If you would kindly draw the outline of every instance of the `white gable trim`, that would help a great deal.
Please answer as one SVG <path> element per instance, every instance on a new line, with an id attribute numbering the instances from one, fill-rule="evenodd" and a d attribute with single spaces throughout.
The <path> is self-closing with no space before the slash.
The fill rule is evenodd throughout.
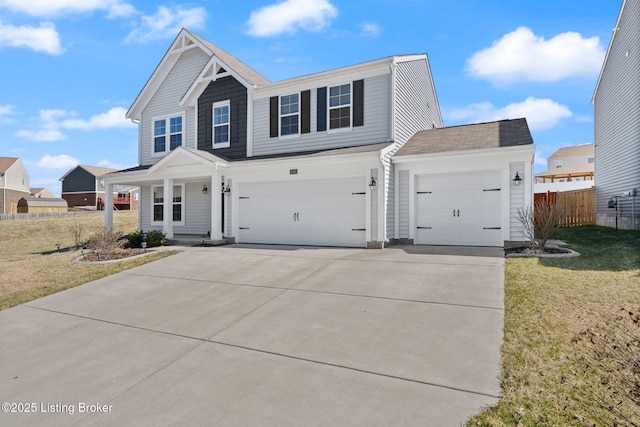
<path id="1" fill-rule="evenodd" d="M 214 55 L 207 63 L 189 88 L 186 93 L 180 101 L 180 106 L 195 107 L 198 99 L 210 82 L 215 81 L 219 78 L 229 76 L 233 77 L 250 91 L 254 89 L 254 87 L 220 59 Z M 219 74 L 220 69 L 224 69 L 225 71 Z"/>
<path id="2" fill-rule="evenodd" d="M 197 48 L 202 50 L 208 57 L 213 54 L 208 48 L 192 36 L 190 32 L 183 28 L 169 48 L 138 96 L 127 112 L 125 117 L 135 122 L 140 120 L 142 112 L 168 75 L 182 54 L 186 51 Z"/>

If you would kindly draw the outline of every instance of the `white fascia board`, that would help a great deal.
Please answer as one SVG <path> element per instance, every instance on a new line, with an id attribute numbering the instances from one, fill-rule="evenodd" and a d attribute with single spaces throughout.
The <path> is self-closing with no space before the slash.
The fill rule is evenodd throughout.
<path id="1" fill-rule="evenodd" d="M 421 60 L 426 60 L 427 55 L 425 54 L 413 54 L 411 55 L 398 55 L 393 57 L 393 63 L 395 64 L 403 62 L 409 62 Z"/>
<path id="2" fill-rule="evenodd" d="M 173 42 L 133 103 L 127 112 L 125 117 L 134 121 L 140 121 L 142 112 L 176 63 L 183 52 L 195 48 L 199 48 L 209 56 L 213 53 L 198 41 L 198 40 L 191 36 L 187 30 L 183 28 L 178 34 Z M 184 44 L 187 37 L 193 44 L 188 45 Z"/>
<path id="3" fill-rule="evenodd" d="M 231 164 L 229 170 L 234 170 L 259 169 L 270 168 L 278 166 L 288 166 L 318 164 L 318 165 L 327 164 L 345 163 L 363 160 L 372 160 L 378 163 L 380 155 L 380 150 L 367 152 L 313 157 L 303 157 L 305 156 L 266 159 L 235 162 Z"/>
<path id="4" fill-rule="evenodd" d="M 210 82 L 214 81 L 222 77 L 231 76 L 247 88 L 248 91 L 252 91 L 256 88 L 238 74 L 218 57 L 214 55 L 208 61 L 180 101 L 180 105 L 183 106 L 194 107 L 198 99 Z M 219 65 L 227 71 L 222 74 L 215 74 L 216 65 Z"/>
<path id="5" fill-rule="evenodd" d="M 213 155 L 214 159 L 208 159 L 190 150 L 183 147 L 178 147 L 170 153 L 166 155 L 159 161 L 149 168 L 147 173 L 152 174 L 164 166 L 168 165 L 172 162 L 177 158 L 182 157 L 186 157 L 199 163 L 206 166 L 214 165 L 217 170 L 218 162 L 225 164 L 227 163 Z"/>
<path id="6" fill-rule="evenodd" d="M 592 105 L 595 105 L 595 100 L 604 72 L 616 35 L 620 27 L 621 20 L 626 4 L 626 0 L 623 0 L 623 2 L 616 22 L 616 26 L 614 27 L 612 36 L 604 59 L 597 82 L 594 91 L 591 102 Z"/>
<path id="7" fill-rule="evenodd" d="M 390 74 L 393 56 L 374 61 L 350 66 L 346 67 L 298 77 L 257 87 L 254 95 L 254 99 L 258 99 L 266 97 L 318 87 L 328 86 L 334 84 L 338 84 L 347 81 L 372 77 L 384 74 Z"/>

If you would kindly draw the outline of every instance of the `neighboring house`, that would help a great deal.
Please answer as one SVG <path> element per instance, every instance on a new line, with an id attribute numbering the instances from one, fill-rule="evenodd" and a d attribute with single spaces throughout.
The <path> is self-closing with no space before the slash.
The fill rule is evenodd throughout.
<path id="1" fill-rule="evenodd" d="M 83 165 L 79 165 L 68 171 L 60 180 L 62 183 L 62 198 L 68 202 L 69 207 L 91 209 L 103 210 L 107 199 L 111 199 L 111 207 L 120 210 L 137 209 L 138 200 L 137 189 L 129 186 L 120 185 L 112 188 L 112 198 L 106 198 L 104 181 L 101 179 L 102 175 L 116 171 L 116 169 Z"/>
<path id="2" fill-rule="evenodd" d="M 29 176 L 23 163 L 19 158 L 7 157 L 0 157 L 0 214 L 9 214 L 17 212 L 17 204 L 20 199 L 24 197 L 30 197 Z"/>
<path id="3" fill-rule="evenodd" d="M 183 28 L 126 114 L 139 126 L 139 166 L 103 176 L 108 191 L 118 184 L 141 187 L 140 229 L 160 229 L 170 238 L 177 234 L 209 235 L 214 240 L 224 238 L 244 243 L 323 245 L 379 248 L 392 241 L 411 241 L 415 243 L 466 244 L 501 246 L 508 240 L 524 240 L 510 219 L 521 205 L 531 204 L 533 147 L 525 119 L 470 126 L 456 140 L 454 128 L 444 129 L 427 55 L 400 55 L 272 83 L 228 53 Z M 463 194 L 452 207 L 437 195 L 438 206 L 420 204 L 422 179 L 430 189 L 431 179 L 449 194 Z M 469 208 L 492 192 L 491 208 L 475 213 L 486 220 L 467 224 Z M 415 133 L 424 130 L 443 137 L 446 144 L 433 153 Z M 450 227 L 434 239 L 417 230 L 425 229 L 420 221 L 433 214 L 438 218 L 431 227 Z M 443 213 L 452 214 L 465 226 L 452 230 Z M 106 229 L 111 229 L 113 217 L 108 200 L 105 212 Z M 417 150 L 413 155 L 397 152 L 406 143 Z M 517 171 L 524 184 L 516 190 L 512 181 Z M 466 227 L 475 227 L 468 237 L 461 237 Z M 405 202 L 422 208 L 405 209 Z M 479 237 L 477 226 L 487 233 Z"/>
<path id="4" fill-rule="evenodd" d="M 45 188 L 30 188 L 31 197 L 36 198 L 55 198 L 55 195 L 47 189 Z"/>
<path id="5" fill-rule="evenodd" d="M 578 146 L 565 147 L 558 150 L 548 158 L 547 170 L 541 173 L 535 175 L 534 193 L 560 192 L 594 188 L 594 144 L 587 144 Z"/>
<path id="6" fill-rule="evenodd" d="M 601 225 L 626 229 L 640 229 L 640 49 L 640 2 L 636 0 L 624 0 L 622 5 L 593 96 L 595 135 L 595 155 L 596 223 Z"/>
<path id="7" fill-rule="evenodd" d="M 39 198 L 31 197 L 29 198 L 21 198 L 17 204 L 17 213 L 43 213 L 66 212 L 68 211 L 68 206 L 67 201 L 61 198 Z"/>

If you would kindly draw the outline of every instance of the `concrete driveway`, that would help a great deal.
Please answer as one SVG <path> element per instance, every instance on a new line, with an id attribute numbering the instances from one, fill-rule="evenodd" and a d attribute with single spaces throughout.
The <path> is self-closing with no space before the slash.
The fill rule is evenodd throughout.
<path id="1" fill-rule="evenodd" d="M 499 398 L 500 347 L 502 343 L 504 258 L 501 249 L 398 246 L 383 250 L 283 247 L 237 245 L 211 248 L 187 248 L 183 253 L 0 312 L 0 401 L 12 404 L 0 414 L 0 425 L 58 426 L 75 425 L 279 425 L 395 425 L 456 426 Z"/>

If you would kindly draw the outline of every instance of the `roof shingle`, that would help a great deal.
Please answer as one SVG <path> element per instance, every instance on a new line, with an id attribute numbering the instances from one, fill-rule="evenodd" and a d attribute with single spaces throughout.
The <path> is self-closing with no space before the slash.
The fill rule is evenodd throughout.
<path id="1" fill-rule="evenodd" d="M 443 152 L 472 150 L 516 146 L 533 144 L 533 140 L 525 118 L 520 119 L 508 120 L 448 127 L 419 131 L 412 137 L 395 153 L 394 157 L 400 156 L 422 154 L 430 154 Z"/>

